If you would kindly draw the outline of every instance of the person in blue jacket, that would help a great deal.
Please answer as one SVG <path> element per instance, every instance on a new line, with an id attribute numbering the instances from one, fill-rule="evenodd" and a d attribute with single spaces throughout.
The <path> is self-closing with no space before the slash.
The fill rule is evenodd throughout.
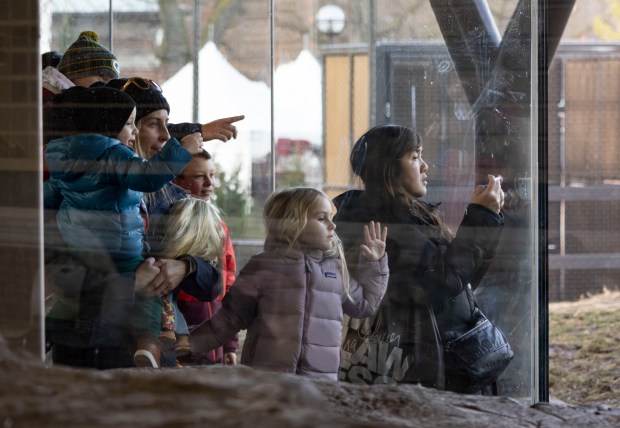
<path id="1" fill-rule="evenodd" d="M 63 124 L 60 128 L 66 136 L 49 142 L 45 152 L 45 159 L 50 172 L 50 179 L 45 182 L 45 208 L 57 210 L 56 221 L 60 235 L 68 245 L 70 254 L 88 267 L 105 271 L 134 272 L 144 261 L 144 221 L 140 211 L 142 192 L 154 192 L 170 182 L 202 147 L 201 137 L 188 136 L 180 142 L 172 138 L 159 153 L 148 161 L 140 157 L 129 147 L 137 132 L 134 122 L 136 105 L 132 98 L 120 91 L 106 87 L 73 87 L 63 92 L 58 98 L 55 111 L 57 123 Z M 137 335 L 140 339 L 134 357 L 136 366 L 159 367 L 162 300 L 160 296 L 138 294 L 133 303 L 134 313 L 131 319 Z"/>

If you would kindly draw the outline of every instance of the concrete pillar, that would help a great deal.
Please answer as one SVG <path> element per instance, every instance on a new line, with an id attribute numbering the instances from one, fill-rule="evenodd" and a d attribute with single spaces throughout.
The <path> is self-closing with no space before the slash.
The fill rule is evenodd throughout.
<path id="1" fill-rule="evenodd" d="M 39 106 L 41 98 L 39 36 L 39 0 L 34 0 L 4 2 L 0 16 L 0 273 L 0 336 L 9 341 L 43 358 L 43 329 L 42 242 L 41 197 L 42 191 L 41 168 L 41 115 Z"/>

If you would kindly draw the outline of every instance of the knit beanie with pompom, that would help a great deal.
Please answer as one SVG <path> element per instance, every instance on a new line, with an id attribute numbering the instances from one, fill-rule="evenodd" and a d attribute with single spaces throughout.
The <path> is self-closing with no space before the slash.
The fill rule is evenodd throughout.
<path id="1" fill-rule="evenodd" d="M 102 45 L 98 43 L 100 37 L 93 31 L 85 31 L 80 34 L 78 38 L 66 51 L 62 56 L 57 68 L 63 74 L 71 80 L 92 76 L 97 76 L 106 77 L 109 79 L 115 79 L 119 77 L 119 65 L 116 56 Z"/>

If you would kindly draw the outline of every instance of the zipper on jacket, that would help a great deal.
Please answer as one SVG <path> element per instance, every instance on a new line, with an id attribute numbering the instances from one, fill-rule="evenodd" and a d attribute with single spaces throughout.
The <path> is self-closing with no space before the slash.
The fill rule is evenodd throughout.
<path id="1" fill-rule="evenodd" d="M 296 374 L 300 374 L 300 367 L 301 363 L 305 356 L 304 353 L 305 346 L 304 345 L 306 334 L 306 327 L 308 324 L 309 313 L 308 308 L 309 295 L 310 286 L 309 288 L 310 278 L 310 269 L 308 265 L 309 264 L 307 255 L 304 253 L 304 267 L 306 276 L 305 285 L 305 290 L 304 297 L 305 295 L 304 308 L 304 316 L 302 328 L 302 332 L 300 340 L 300 347 L 299 358 L 297 363 Z"/>

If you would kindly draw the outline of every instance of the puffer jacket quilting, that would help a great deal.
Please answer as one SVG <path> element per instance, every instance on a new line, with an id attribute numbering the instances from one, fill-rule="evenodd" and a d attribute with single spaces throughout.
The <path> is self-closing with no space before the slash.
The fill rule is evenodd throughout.
<path id="1" fill-rule="evenodd" d="M 46 208 L 58 209 L 57 224 L 62 237 L 70 246 L 111 253 L 113 259 L 127 259 L 141 256 L 143 251 L 143 233 L 144 225 L 139 209 L 142 192 L 151 192 L 157 190 L 173 179 L 191 159 L 191 155 L 175 140 L 170 140 L 161 151 L 148 161 L 138 156 L 130 149 L 122 145 L 118 140 L 96 134 L 87 134 L 68 137 L 51 141 L 46 147 L 45 158 L 51 177 L 45 184 L 44 202 Z"/>
<path id="2" fill-rule="evenodd" d="M 224 299 L 222 308 L 208 321 L 191 332 L 192 348 L 207 350 L 221 345 L 241 329 L 248 329 L 243 349 L 241 363 L 258 368 L 274 371 L 292 373 L 336 380 L 339 368 L 343 313 L 356 317 L 369 316 L 375 312 L 384 294 L 388 279 L 387 256 L 376 262 L 360 262 L 356 278 L 363 278 L 363 285 L 352 277 L 350 284 L 350 300 L 343 296 L 340 261 L 336 256 L 328 256 L 320 250 L 306 253 L 293 249 L 274 248 L 253 256 L 240 273 L 234 285 Z"/>

